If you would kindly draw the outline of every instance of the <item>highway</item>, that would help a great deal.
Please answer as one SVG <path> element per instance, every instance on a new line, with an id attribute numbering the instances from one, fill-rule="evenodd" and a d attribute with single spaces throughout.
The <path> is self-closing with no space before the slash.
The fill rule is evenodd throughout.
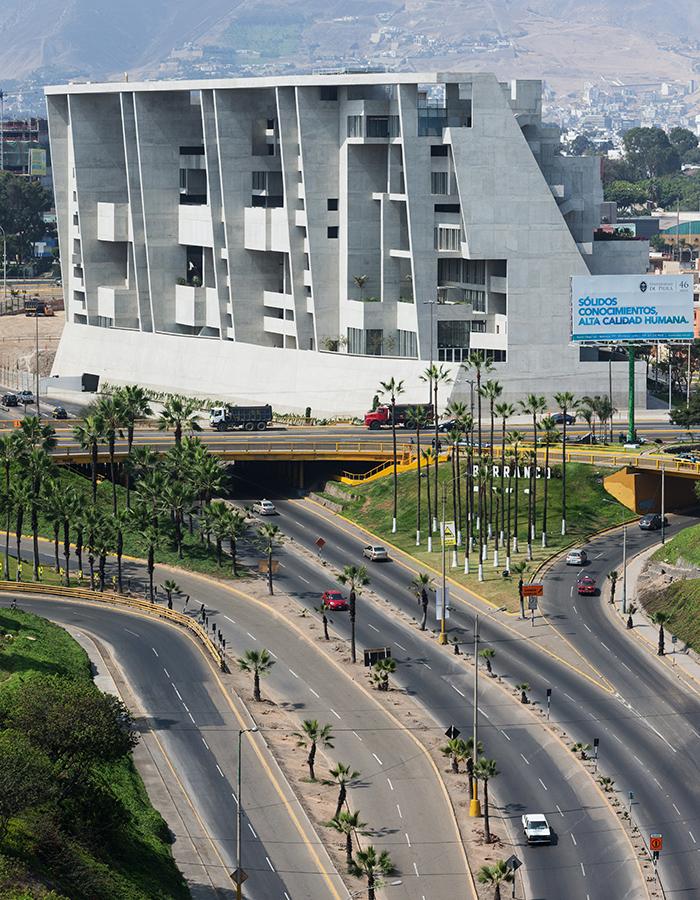
<path id="1" fill-rule="evenodd" d="M 691 883 L 695 896 L 700 896 L 700 702 L 698 689 L 683 683 L 641 648 L 634 639 L 612 623 L 600 597 L 576 596 L 575 582 L 580 570 L 559 562 L 545 577 L 545 609 L 551 620 L 612 683 L 627 706 L 626 719 L 640 723 L 642 733 L 632 746 L 633 764 L 621 763 L 614 740 L 610 742 L 613 757 L 608 760 L 608 747 L 604 746 L 605 768 L 624 790 L 633 790 L 639 804 L 637 817 L 645 834 L 655 831 L 664 833 L 664 849 L 659 866 L 668 896 L 686 896 Z M 601 536 L 586 546 L 590 562 L 584 569 L 603 587 L 608 571 L 622 565 L 622 533 L 615 531 Z M 660 532 L 645 532 L 633 525 L 627 529 L 627 550 L 629 557 L 660 541 Z M 675 515 L 671 521 L 671 534 L 697 520 Z M 694 880 L 690 883 L 679 871 L 686 858 L 693 861 Z M 621 584 L 619 580 L 616 599 L 621 602 Z M 613 737 L 620 731 L 610 730 Z"/>
<path id="2" fill-rule="evenodd" d="M 518 846 L 516 852 L 524 860 L 528 889 L 526 896 L 540 898 L 606 898 L 612 880 L 620 898 L 640 896 L 638 874 L 631 849 L 588 777 L 578 768 L 570 752 L 520 711 L 518 703 L 499 690 L 488 678 L 481 679 L 480 732 L 486 755 L 496 758 L 501 773 L 491 790 L 506 801 L 502 810 Z M 372 591 L 380 600 L 359 599 L 357 633 L 359 647 L 390 646 L 398 667 L 395 679 L 427 709 L 441 732 L 453 723 L 466 737 L 472 732 L 472 670 L 450 652 L 442 649 L 392 613 L 392 603 L 411 616 L 417 615 L 416 600 L 408 589 L 411 576 L 391 563 L 369 565 Z M 322 555 L 328 565 L 339 571 L 345 564 L 362 562 L 359 547 L 315 517 L 304 503 L 276 501 L 282 514 L 275 521 L 298 544 L 311 550 L 318 535 L 328 539 Z M 333 576 L 319 571 L 319 564 L 283 548 L 279 553 L 283 574 L 278 583 L 313 609 L 322 590 L 335 584 Z M 545 811 L 558 838 L 555 847 L 526 847 L 520 832 L 520 816 L 527 811 Z M 470 618 L 456 626 L 467 651 L 474 637 Z M 348 639 L 347 613 L 333 614 L 333 627 Z M 500 674 L 505 662 L 507 643 L 501 645 L 496 667 Z M 479 628 L 483 636 L 491 630 L 485 620 Z M 507 679 L 513 684 L 521 678 Z"/>
<path id="3" fill-rule="evenodd" d="M 206 826 L 215 858 L 224 874 L 217 882 L 216 896 L 232 896 L 232 884 L 225 875 L 235 869 L 236 773 L 236 731 L 241 726 L 204 656 L 182 631 L 145 616 L 84 603 L 19 596 L 18 606 L 63 624 L 70 624 L 102 640 L 112 649 L 140 706 L 139 728 L 155 732 L 177 775 Z M 313 832 L 288 788 L 284 789 L 285 806 L 272 781 L 272 768 L 259 735 L 246 735 L 243 746 L 245 772 L 244 827 L 241 837 L 245 870 L 250 874 L 243 893 L 251 900 L 344 897 L 348 895 L 323 850 L 316 845 Z M 291 817 L 290 811 L 304 823 L 304 841 Z M 223 894 L 220 887 L 228 882 L 228 889 Z M 260 753 L 254 752 L 253 741 Z"/>
<path id="4" fill-rule="evenodd" d="M 484 642 L 498 650 L 494 666 L 510 685 L 526 679 L 531 685 L 533 698 L 543 703 L 547 687 L 553 688 L 552 718 L 564 728 L 574 741 L 593 743 L 594 736 L 601 738 L 600 772 L 615 778 L 616 787 L 623 799 L 631 789 L 636 797 L 633 815 L 646 828 L 668 833 L 670 845 L 660 868 L 668 897 L 700 895 L 700 857 L 693 839 L 700 839 L 697 821 L 700 809 L 700 783 L 696 765 L 686 752 L 692 747 L 693 729 L 700 729 L 696 700 L 685 698 L 665 672 L 649 673 L 649 659 L 633 644 L 612 653 L 597 645 L 595 663 L 603 652 L 607 657 L 606 673 L 614 688 L 608 693 L 576 671 L 573 654 L 570 667 L 561 663 L 509 627 L 508 617 L 498 614 L 482 619 L 480 629 Z M 327 541 L 323 555 L 336 566 L 362 562 L 362 539 L 325 511 L 307 502 L 276 501 L 282 512 L 280 523 L 299 543 L 308 546 L 320 535 Z M 410 615 L 416 614 L 415 601 L 408 589 L 413 574 L 397 561 L 389 564 L 369 564 L 373 590 Z M 473 612 L 466 604 L 456 603 L 450 623 L 451 631 L 470 641 Z M 651 687 L 645 696 L 655 693 L 653 708 L 640 700 L 640 684 L 645 678 Z M 630 655 L 638 659 L 630 679 L 623 665 Z M 559 592 L 560 602 L 571 602 L 568 583 L 564 593 Z M 660 725 L 654 726 L 642 716 L 653 712 Z M 545 802 L 551 798 L 540 793 L 536 801 L 552 811 Z M 595 861 L 590 869 L 586 866 L 587 878 L 595 877 Z M 455 595 L 470 600 L 467 592 L 454 591 Z M 610 894 L 587 891 L 591 898 Z M 597 890 L 603 890 L 605 875 L 598 881 Z M 615 563 L 606 559 L 604 566 L 611 569 Z M 576 643 L 576 632 L 567 635 Z M 606 623 L 606 635 L 610 636 L 610 625 Z M 496 757 L 501 750 L 488 750 Z"/>
<path id="5" fill-rule="evenodd" d="M 335 761 L 341 761 L 362 773 L 357 785 L 349 789 L 350 808 L 359 810 L 371 833 L 363 841 L 388 850 L 396 867 L 398 884 L 391 888 L 391 900 L 417 900 L 467 896 L 466 863 L 448 802 L 433 765 L 401 722 L 389 718 L 369 692 L 343 674 L 335 662 L 313 649 L 317 637 L 294 628 L 294 614 L 274 615 L 265 603 L 248 602 L 238 591 L 224 589 L 212 581 L 177 572 L 177 580 L 183 591 L 196 597 L 189 609 L 205 602 L 210 620 L 224 633 L 232 660 L 251 647 L 267 647 L 276 662 L 269 677 L 262 681 L 262 694 L 287 710 L 298 729 L 303 718 L 314 718 L 333 727 L 335 747 L 330 751 L 319 751 L 318 776 L 324 778 Z M 251 822 L 261 841 L 266 833 L 273 836 L 264 845 L 277 873 L 289 870 L 289 860 L 279 864 L 274 855 L 276 831 L 258 831 L 259 822 Z M 299 893 L 286 877 L 286 889 L 291 897 L 329 897 L 328 889 Z M 247 789 L 249 797 L 275 811 L 279 805 L 259 796 L 257 782 Z M 252 710 L 264 728 L 265 709 L 253 704 Z M 131 577 L 144 576 L 140 565 L 127 563 Z M 304 754 L 290 733 L 289 753 Z M 50 549 L 42 541 L 42 555 L 50 565 Z M 188 766 L 186 755 L 178 758 L 178 765 Z M 319 627 L 316 614 L 308 623 Z M 177 645 L 172 665 L 177 667 Z M 298 584 L 304 589 L 303 572 Z M 317 602 L 319 595 L 306 593 Z M 290 853 L 296 844 L 290 840 Z"/>

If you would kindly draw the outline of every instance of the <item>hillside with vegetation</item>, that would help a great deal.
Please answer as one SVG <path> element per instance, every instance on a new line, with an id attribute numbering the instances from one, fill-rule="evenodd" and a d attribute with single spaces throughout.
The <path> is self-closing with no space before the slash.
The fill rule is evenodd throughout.
<path id="1" fill-rule="evenodd" d="M 155 898 L 185 900 L 190 894 L 172 858 L 168 826 L 150 803 L 130 755 L 137 738 L 128 712 L 119 699 L 102 693 L 92 683 L 89 661 L 84 651 L 62 628 L 29 613 L 0 607 L 0 898 L 7 900 L 149 900 Z"/>

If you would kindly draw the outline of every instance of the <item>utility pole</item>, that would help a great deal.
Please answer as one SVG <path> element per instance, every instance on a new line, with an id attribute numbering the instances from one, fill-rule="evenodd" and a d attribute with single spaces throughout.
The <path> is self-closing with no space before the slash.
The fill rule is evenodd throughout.
<path id="1" fill-rule="evenodd" d="M 475 667 L 474 678 L 473 711 L 473 736 L 472 761 L 475 772 L 478 759 L 478 679 L 479 667 L 478 663 L 479 657 L 479 618 L 477 613 L 474 623 L 474 663 Z M 469 812 L 470 817 L 481 817 L 481 809 L 480 802 L 477 795 L 477 781 L 474 776 L 471 788 L 471 796 Z"/>
<path id="2" fill-rule="evenodd" d="M 668 353 L 668 407 L 670 412 L 672 408 L 672 357 L 671 344 L 667 345 Z"/>
<path id="3" fill-rule="evenodd" d="M 437 302 L 436 299 L 423 301 L 423 305 L 429 305 L 430 309 L 430 328 L 429 351 L 429 357 L 430 369 L 431 371 L 434 363 L 433 342 L 434 344 L 434 327 L 433 323 L 434 319 L 434 308 Z M 429 392 L 428 405 L 432 404 L 433 400 L 432 393 L 432 379 L 429 379 Z M 437 418 L 437 410 L 435 410 L 434 414 Z"/>
<path id="4" fill-rule="evenodd" d="M 623 572 L 622 595 L 622 612 L 624 616 L 627 612 L 627 528 L 626 524 L 623 528 Z"/>
<path id="5" fill-rule="evenodd" d="M 243 878 L 241 838 L 242 824 L 242 769 L 241 765 L 242 735 L 248 733 L 253 733 L 258 731 L 257 725 L 253 725 L 250 729 L 239 729 L 238 734 L 237 786 L 237 819 L 236 842 L 236 862 L 237 868 L 234 879 L 236 888 L 236 900 L 242 900 L 242 884 L 245 879 Z"/>
<path id="6" fill-rule="evenodd" d="M 0 90 L 0 171 L 5 171 L 4 160 L 4 94 L 2 90 Z"/>
<path id="7" fill-rule="evenodd" d="M 7 313 L 7 249 L 6 234 L 4 228 L 0 225 L 0 233 L 2 234 L 3 242 L 3 313 Z"/>
<path id="8" fill-rule="evenodd" d="M 691 356 L 692 344 L 690 341 L 688 345 L 687 370 L 687 375 L 686 398 L 686 405 L 689 406 L 690 401 L 691 369 Z"/>
<path id="9" fill-rule="evenodd" d="M 40 421 L 41 416 L 40 407 L 40 384 L 39 361 L 39 323 L 38 308 L 35 311 L 35 346 L 36 368 L 36 377 L 35 375 L 36 391 L 37 417 Z"/>

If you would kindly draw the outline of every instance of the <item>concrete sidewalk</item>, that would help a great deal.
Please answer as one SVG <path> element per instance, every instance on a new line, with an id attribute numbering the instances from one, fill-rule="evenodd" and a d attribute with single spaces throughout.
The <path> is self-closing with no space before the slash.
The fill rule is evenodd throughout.
<path id="1" fill-rule="evenodd" d="M 665 641 L 666 655 L 658 659 L 677 671 L 676 675 L 682 673 L 694 681 L 694 690 L 700 690 L 700 656 L 692 649 L 679 643 L 672 644 L 673 629 L 666 626 L 665 631 Z M 641 640 L 648 650 L 656 655 L 658 644 L 658 626 L 652 623 L 640 604 L 635 603 L 637 610 L 632 616 L 634 627 L 631 632 Z M 649 557 L 659 548 L 657 544 L 633 557 L 627 564 L 627 574 L 628 596 L 636 600 L 639 578 Z M 619 627 L 625 627 L 627 617 L 619 616 L 614 617 Z"/>

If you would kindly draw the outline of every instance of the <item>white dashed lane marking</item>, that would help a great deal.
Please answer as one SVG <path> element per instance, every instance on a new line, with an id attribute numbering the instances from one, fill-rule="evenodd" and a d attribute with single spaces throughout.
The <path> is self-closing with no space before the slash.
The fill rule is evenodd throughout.
<path id="1" fill-rule="evenodd" d="M 380 758 L 373 752 L 372 754 L 375 759 L 379 764 L 379 765 L 383 765 L 383 764 Z"/>

